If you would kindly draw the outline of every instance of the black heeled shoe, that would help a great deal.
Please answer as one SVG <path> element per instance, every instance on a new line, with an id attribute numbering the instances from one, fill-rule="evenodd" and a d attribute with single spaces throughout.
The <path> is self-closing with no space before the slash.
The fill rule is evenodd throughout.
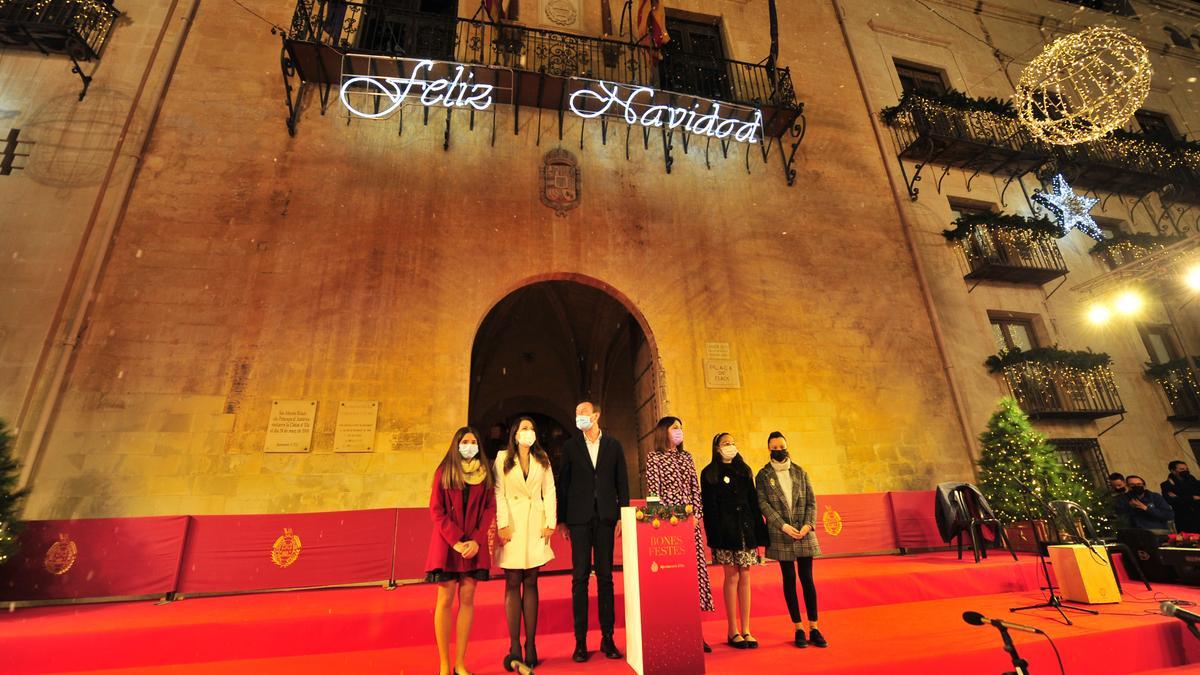
<path id="1" fill-rule="evenodd" d="M 536 647 L 535 643 L 531 641 L 527 641 L 525 645 L 525 660 L 524 662 L 528 667 L 533 668 L 537 667 L 541 663 L 537 655 Z"/>
<path id="2" fill-rule="evenodd" d="M 532 667 L 521 660 L 520 654 L 509 654 L 504 657 L 503 666 L 506 671 L 511 672 L 516 672 L 522 675 L 532 675 L 533 671 Z"/>

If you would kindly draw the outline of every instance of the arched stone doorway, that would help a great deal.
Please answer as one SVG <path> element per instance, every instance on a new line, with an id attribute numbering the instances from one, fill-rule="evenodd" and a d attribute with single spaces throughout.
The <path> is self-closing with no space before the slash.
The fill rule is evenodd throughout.
<path id="1" fill-rule="evenodd" d="M 596 280 L 576 277 L 531 280 L 505 296 L 488 312 L 477 331 L 472 350 L 469 407 L 469 420 L 487 439 L 484 445 L 491 456 L 505 444 L 510 423 L 523 414 L 534 418 L 542 442 L 556 462 L 563 443 L 574 432 L 574 405 L 581 399 L 590 399 L 601 405 L 603 431 L 623 442 L 633 495 L 642 493 L 641 469 L 653 427 L 661 408 L 658 361 L 652 338 L 629 301 Z"/>

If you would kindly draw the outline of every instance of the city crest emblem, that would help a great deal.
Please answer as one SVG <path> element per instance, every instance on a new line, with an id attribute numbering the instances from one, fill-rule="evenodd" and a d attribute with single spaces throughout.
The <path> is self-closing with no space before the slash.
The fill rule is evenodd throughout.
<path id="1" fill-rule="evenodd" d="M 78 552 L 76 543 L 65 534 L 60 533 L 57 540 L 48 548 L 44 558 L 44 566 L 47 571 L 57 576 L 61 576 L 70 570 L 76 561 Z"/>
<path id="2" fill-rule="evenodd" d="M 543 204 L 555 210 L 557 216 L 565 217 L 567 211 L 578 206 L 580 199 L 580 172 L 577 161 L 571 153 L 562 149 L 555 149 L 545 154 L 543 166 L 540 170 L 541 180 L 541 200 Z"/>
<path id="3" fill-rule="evenodd" d="M 839 512 L 833 509 L 832 506 L 826 506 L 826 510 L 823 516 L 822 521 L 825 532 L 834 537 L 839 536 L 843 529 L 843 522 Z"/>
<path id="4" fill-rule="evenodd" d="M 272 562 L 280 568 L 286 568 L 293 564 L 299 557 L 301 550 L 301 541 L 299 537 L 293 533 L 292 528 L 284 528 L 283 534 L 275 540 L 270 553 Z"/>

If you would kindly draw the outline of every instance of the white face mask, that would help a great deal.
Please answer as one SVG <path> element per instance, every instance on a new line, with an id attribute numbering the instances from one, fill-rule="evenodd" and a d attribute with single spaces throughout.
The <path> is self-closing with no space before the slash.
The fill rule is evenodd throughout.
<path id="1" fill-rule="evenodd" d="M 578 415 L 576 418 L 576 427 L 582 431 L 588 431 L 593 425 L 590 415 Z"/>
<path id="2" fill-rule="evenodd" d="M 460 453 L 464 459 L 470 459 L 475 457 L 478 453 L 479 449 L 478 444 L 472 443 L 460 443 L 458 447 Z"/>
<path id="3" fill-rule="evenodd" d="M 719 447 L 719 452 L 722 457 L 727 460 L 733 459 L 737 454 L 737 449 L 735 445 L 731 444 L 729 445 Z"/>
<path id="4" fill-rule="evenodd" d="M 516 433 L 516 440 L 519 445 L 523 447 L 531 447 L 536 441 L 536 432 L 529 429 L 521 430 Z"/>

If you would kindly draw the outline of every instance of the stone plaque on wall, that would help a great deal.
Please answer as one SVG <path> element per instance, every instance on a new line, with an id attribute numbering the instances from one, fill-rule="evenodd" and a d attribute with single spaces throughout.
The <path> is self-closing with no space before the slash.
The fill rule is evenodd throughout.
<path id="1" fill-rule="evenodd" d="M 741 387 L 739 370 L 737 361 L 732 359 L 710 359 L 704 359 L 704 365 L 705 387 L 710 388 L 718 388 L 737 389 Z"/>
<path id="2" fill-rule="evenodd" d="M 542 24 L 558 30 L 582 30 L 582 13 L 581 0 L 540 0 L 540 14 L 539 19 Z"/>
<path id="3" fill-rule="evenodd" d="M 378 401 L 341 401 L 339 407 L 334 438 L 334 452 L 372 452 L 374 448 L 378 409 Z"/>
<path id="4" fill-rule="evenodd" d="M 273 400 L 264 447 L 265 452 L 310 452 L 317 405 L 316 400 Z"/>
<path id="5" fill-rule="evenodd" d="M 730 343 L 724 342 L 708 342 L 706 345 L 706 357 L 710 359 L 726 360 L 731 359 L 731 352 Z"/>

